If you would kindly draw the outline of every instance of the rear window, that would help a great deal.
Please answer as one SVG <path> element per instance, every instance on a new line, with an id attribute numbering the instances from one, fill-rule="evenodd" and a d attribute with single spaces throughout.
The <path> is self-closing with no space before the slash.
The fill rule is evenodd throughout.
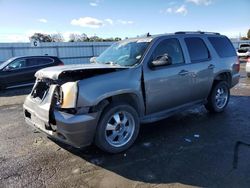
<path id="1" fill-rule="evenodd" d="M 236 56 L 236 51 L 233 46 L 229 39 L 225 37 L 208 37 L 208 39 L 216 51 L 219 56 L 223 58 L 224 57 L 231 57 Z"/>
<path id="2" fill-rule="evenodd" d="M 188 50 L 191 60 L 192 63 L 200 62 L 208 60 L 210 57 L 208 49 L 204 42 L 201 38 L 197 37 L 192 37 L 188 38 L 185 38 L 185 42 L 187 46 Z"/>
<path id="3" fill-rule="evenodd" d="M 240 48 L 249 48 L 250 46 L 250 44 L 242 44 L 241 43 Z"/>

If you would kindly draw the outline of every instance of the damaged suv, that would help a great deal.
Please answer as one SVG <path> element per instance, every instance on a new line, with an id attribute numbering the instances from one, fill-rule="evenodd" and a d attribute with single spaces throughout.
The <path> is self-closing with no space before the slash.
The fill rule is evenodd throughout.
<path id="1" fill-rule="evenodd" d="M 179 32 L 172 34 L 168 34 L 124 40 L 114 44 L 103 52 L 98 58 L 92 58 L 92 64 L 70 65 L 42 69 L 36 73 L 36 82 L 31 92 L 27 97 L 23 105 L 25 119 L 27 123 L 40 129 L 51 137 L 75 147 L 80 148 L 94 143 L 103 150 L 112 153 L 120 152 L 127 149 L 133 144 L 137 137 L 141 123 L 153 122 L 167 117 L 197 104 L 203 104 L 211 112 L 222 112 L 228 104 L 231 88 L 239 82 L 239 62 L 233 46 L 227 37 L 217 33 L 197 32 Z"/>

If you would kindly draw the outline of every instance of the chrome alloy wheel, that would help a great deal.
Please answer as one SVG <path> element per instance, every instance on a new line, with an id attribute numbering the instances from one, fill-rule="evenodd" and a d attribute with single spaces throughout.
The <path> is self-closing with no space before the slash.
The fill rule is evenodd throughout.
<path id="1" fill-rule="evenodd" d="M 227 104 L 228 98 L 229 93 L 228 92 L 227 88 L 223 87 L 221 87 L 217 89 L 215 96 L 215 103 L 217 107 L 217 108 L 221 109 Z"/>
<path id="2" fill-rule="evenodd" d="M 115 147 L 121 147 L 128 143 L 132 137 L 134 133 L 135 129 L 135 121 L 133 117 L 130 113 L 125 111 L 120 111 L 122 112 L 117 112 L 110 117 L 106 126 L 105 133 L 105 137 L 108 143 L 111 145 Z"/>

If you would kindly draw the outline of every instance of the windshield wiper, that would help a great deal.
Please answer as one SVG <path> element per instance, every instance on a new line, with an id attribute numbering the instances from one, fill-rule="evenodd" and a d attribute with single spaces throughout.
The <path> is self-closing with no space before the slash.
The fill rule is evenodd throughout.
<path id="1" fill-rule="evenodd" d="M 104 64 L 117 65 L 118 65 L 120 64 L 110 61 L 106 62 Z"/>

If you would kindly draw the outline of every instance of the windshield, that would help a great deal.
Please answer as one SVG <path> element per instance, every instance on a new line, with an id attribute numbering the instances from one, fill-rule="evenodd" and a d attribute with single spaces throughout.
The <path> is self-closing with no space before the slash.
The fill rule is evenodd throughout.
<path id="1" fill-rule="evenodd" d="M 12 61 L 16 58 L 14 57 L 15 58 L 10 58 L 10 59 L 4 62 L 0 63 L 0 70 L 4 68 L 6 66 Z"/>
<path id="2" fill-rule="evenodd" d="M 132 66 L 138 63 L 142 57 L 146 49 L 149 44 L 151 39 L 149 40 L 138 39 L 131 41 L 133 40 L 122 41 L 114 44 L 105 50 L 100 56 L 96 58 L 96 62 L 98 63 L 111 64 L 117 64 L 121 66 Z"/>

